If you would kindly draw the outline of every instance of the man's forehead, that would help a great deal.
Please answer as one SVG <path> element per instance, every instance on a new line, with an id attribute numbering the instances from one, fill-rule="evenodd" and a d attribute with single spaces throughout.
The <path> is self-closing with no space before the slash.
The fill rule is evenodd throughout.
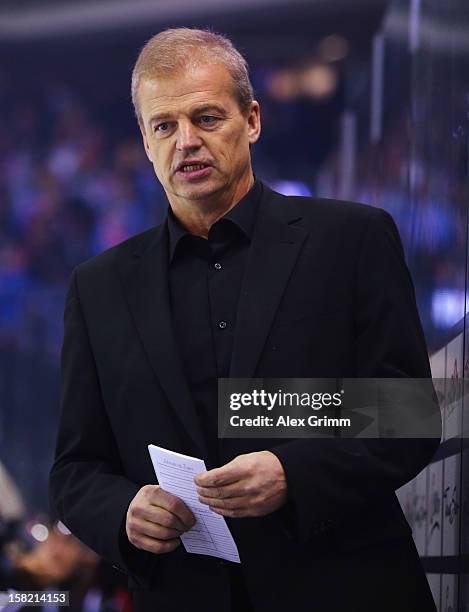
<path id="1" fill-rule="evenodd" d="M 223 66 L 216 64 L 212 66 L 201 66 L 196 68 L 186 69 L 170 76 L 163 75 L 142 79 L 140 87 L 140 96 L 142 102 L 147 99 L 156 102 L 175 102 L 187 100 L 192 97 L 206 99 L 207 95 L 212 98 L 231 97 L 233 92 L 233 82 L 227 69 Z"/>

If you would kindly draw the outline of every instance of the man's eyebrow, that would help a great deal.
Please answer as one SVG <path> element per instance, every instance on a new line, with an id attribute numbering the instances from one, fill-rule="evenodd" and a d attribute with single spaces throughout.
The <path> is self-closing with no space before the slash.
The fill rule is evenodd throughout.
<path id="1" fill-rule="evenodd" d="M 167 120 L 171 118 L 171 114 L 167 112 L 161 112 L 163 113 L 158 113 L 150 117 L 149 122 L 151 124 L 155 122 L 157 122 Z"/>
<path id="2" fill-rule="evenodd" d="M 226 112 L 221 106 L 212 103 L 208 103 L 196 107 L 191 110 L 191 114 L 192 116 L 207 112 L 214 111 L 225 116 Z M 161 112 L 154 115 L 150 117 L 149 123 L 152 124 L 158 122 L 170 120 L 172 118 L 172 114 L 169 112 Z"/>
<path id="3" fill-rule="evenodd" d="M 216 104 L 210 103 L 208 103 L 197 107 L 193 109 L 191 114 L 198 114 L 206 112 L 213 111 L 217 112 L 221 114 L 225 114 L 225 110 L 220 106 Z"/>

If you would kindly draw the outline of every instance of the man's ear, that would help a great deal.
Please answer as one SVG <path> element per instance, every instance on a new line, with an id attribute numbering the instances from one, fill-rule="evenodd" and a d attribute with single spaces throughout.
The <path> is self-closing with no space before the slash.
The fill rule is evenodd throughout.
<path id="1" fill-rule="evenodd" d="M 249 112 L 248 119 L 248 127 L 249 141 L 250 145 L 254 144 L 259 138 L 261 132 L 261 128 L 260 107 L 258 102 L 254 100 L 251 104 L 251 108 Z"/>
<path id="2" fill-rule="evenodd" d="M 145 130 L 145 128 L 141 120 L 139 120 L 139 126 L 142 137 L 143 142 L 145 151 L 148 158 L 151 163 L 152 161 L 149 145 Z"/>

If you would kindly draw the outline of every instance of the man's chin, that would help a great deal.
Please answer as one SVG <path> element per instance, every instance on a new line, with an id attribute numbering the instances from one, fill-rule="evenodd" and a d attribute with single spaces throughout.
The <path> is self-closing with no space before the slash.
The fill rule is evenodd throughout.
<path id="1" fill-rule="evenodd" d="M 183 186 L 179 185 L 173 190 L 178 197 L 188 200 L 193 200 L 198 201 L 211 198 L 217 194 L 223 187 L 216 183 L 207 181 L 206 184 L 201 184 L 185 185 Z"/>

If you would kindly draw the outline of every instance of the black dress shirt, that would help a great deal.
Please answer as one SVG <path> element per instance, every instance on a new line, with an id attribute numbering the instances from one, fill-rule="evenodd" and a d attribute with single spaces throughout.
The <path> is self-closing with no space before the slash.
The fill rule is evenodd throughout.
<path id="1" fill-rule="evenodd" d="M 230 366 L 236 320 L 237 306 L 249 248 L 256 219 L 258 206 L 262 191 L 262 184 L 256 180 L 249 192 L 225 215 L 211 226 L 207 239 L 189 233 L 169 209 L 167 220 L 169 233 L 169 284 L 173 327 L 186 379 L 205 434 L 212 467 L 219 464 L 217 428 L 217 377 L 228 377 Z"/>

